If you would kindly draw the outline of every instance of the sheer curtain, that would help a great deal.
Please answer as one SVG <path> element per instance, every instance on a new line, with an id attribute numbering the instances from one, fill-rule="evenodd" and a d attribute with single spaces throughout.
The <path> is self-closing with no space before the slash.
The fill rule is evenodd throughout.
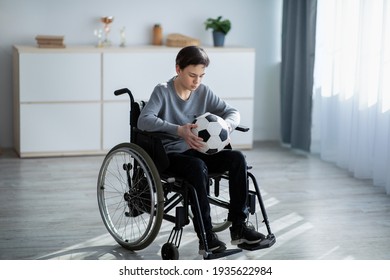
<path id="1" fill-rule="evenodd" d="M 356 178 L 372 179 L 374 185 L 383 187 L 390 195 L 390 0 L 317 0 L 317 11 L 316 52 L 314 73 L 311 152 L 319 153 L 322 159 L 333 162 L 343 168 L 348 169 Z"/>

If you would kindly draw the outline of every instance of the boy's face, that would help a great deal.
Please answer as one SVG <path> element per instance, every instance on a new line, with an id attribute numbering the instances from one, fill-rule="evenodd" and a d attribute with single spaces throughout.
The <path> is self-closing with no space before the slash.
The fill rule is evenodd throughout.
<path id="1" fill-rule="evenodd" d="M 176 71 L 181 84 L 184 88 L 190 91 L 193 91 L 197 89 L 201 83 L 204 76 L 206 67 L 202 64 L 197 64 L 199 65 L 190 65 L 181 70 L 177 64 L 176 69 Z"/>

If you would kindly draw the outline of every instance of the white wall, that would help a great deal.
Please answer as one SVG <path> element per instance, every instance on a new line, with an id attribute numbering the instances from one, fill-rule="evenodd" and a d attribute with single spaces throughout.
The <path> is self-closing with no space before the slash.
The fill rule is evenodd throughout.
<path id="1" fill-rule="evenodd" d="M 203 45 L 212 45 L 210 31 L 205 31 L 203 23 L 207 17 L 216 17 L 220 15 L 231 20 L 233 28 L 226 39 L 226 44 L 252 47 L 256 49 L 255 119 L 254 134 L 255 140 L 274 140 L 279 139 L 279 74 L 281 31 L 282 0 L 162 0 L 62 0 L 0 0 L 0 147 L 13 147 L 12 100 L 12 45 L 35 45 L 35 36 L 39 34 L 50 35 L 64 35 L 66 45 L 94 45 L 96 41 L 92 30 L 103 27 L 99 20 L 101 16 L 113 15 L 115 19 L 112 28 L 111 38 L 114 44 L 119 44 L 119 29 L 125 25 L 128 45 L 138 45 L 149 44 L 151 40 L 151 30 L 154 23 L 161 23 L 165 34 L 172 33 L 180 33 L 200 39 Z"/>

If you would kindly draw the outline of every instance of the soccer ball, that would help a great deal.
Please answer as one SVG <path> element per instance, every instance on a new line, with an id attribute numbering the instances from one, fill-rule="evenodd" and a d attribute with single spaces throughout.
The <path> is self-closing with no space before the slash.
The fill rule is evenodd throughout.
<path id="1" fill-rule="evenodd" d="M 204 139 L 204 145 L 199 151 L 206 154 L 213 154 L 218 152 L 224 149 L 229 143 L 229 137 L 228 126 L 224 119 L 208 112 L 196 118 L 192 123 L 197 124 L 197 128 L 193 128 L 192 131 L 194 134 Z"/>

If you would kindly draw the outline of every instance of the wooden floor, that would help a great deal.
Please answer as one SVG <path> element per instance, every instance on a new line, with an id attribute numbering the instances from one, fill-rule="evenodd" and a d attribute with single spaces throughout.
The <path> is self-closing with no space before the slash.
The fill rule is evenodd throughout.
<path id="1" fill-rule="evenodd" d="M 370 181 L 358 180 L 349 176 L 348 172 L 340 169 L 315 157 L 296 153 L 281 147 L 276 143 L 256 143 L 254 150 L 244 151 L 260 184 L 272 230 L 278 240 L 272 248 L 251 252 L 244 252 L 228 257 L 228 259 L 301 260 L 341 260 L 345 259 L 376 260 L 390 260 L 390 197 L 380 188 L 372 186 Z M 141 251 L 135 252 L 127 251 L 119 246 L 108 233 L 101 220 L 96 199 L 96 180 L 103 156 L 25 159 L 19 159 L 10 151 L 4 151 L 0 158 L 0 259 L 18 260 L 33 259 L 160 259 L 160 248 L 166 241 L 173 225 L 164 221 L 159 235 L 151 246 Z M 191 225 L 184 228 L 184 235 L 180 250 L 180 259 L 202 259 L 197 253 L 198 242 Z M 230 243 L 228 230 L 218 235 L 225 242 Z"/>

